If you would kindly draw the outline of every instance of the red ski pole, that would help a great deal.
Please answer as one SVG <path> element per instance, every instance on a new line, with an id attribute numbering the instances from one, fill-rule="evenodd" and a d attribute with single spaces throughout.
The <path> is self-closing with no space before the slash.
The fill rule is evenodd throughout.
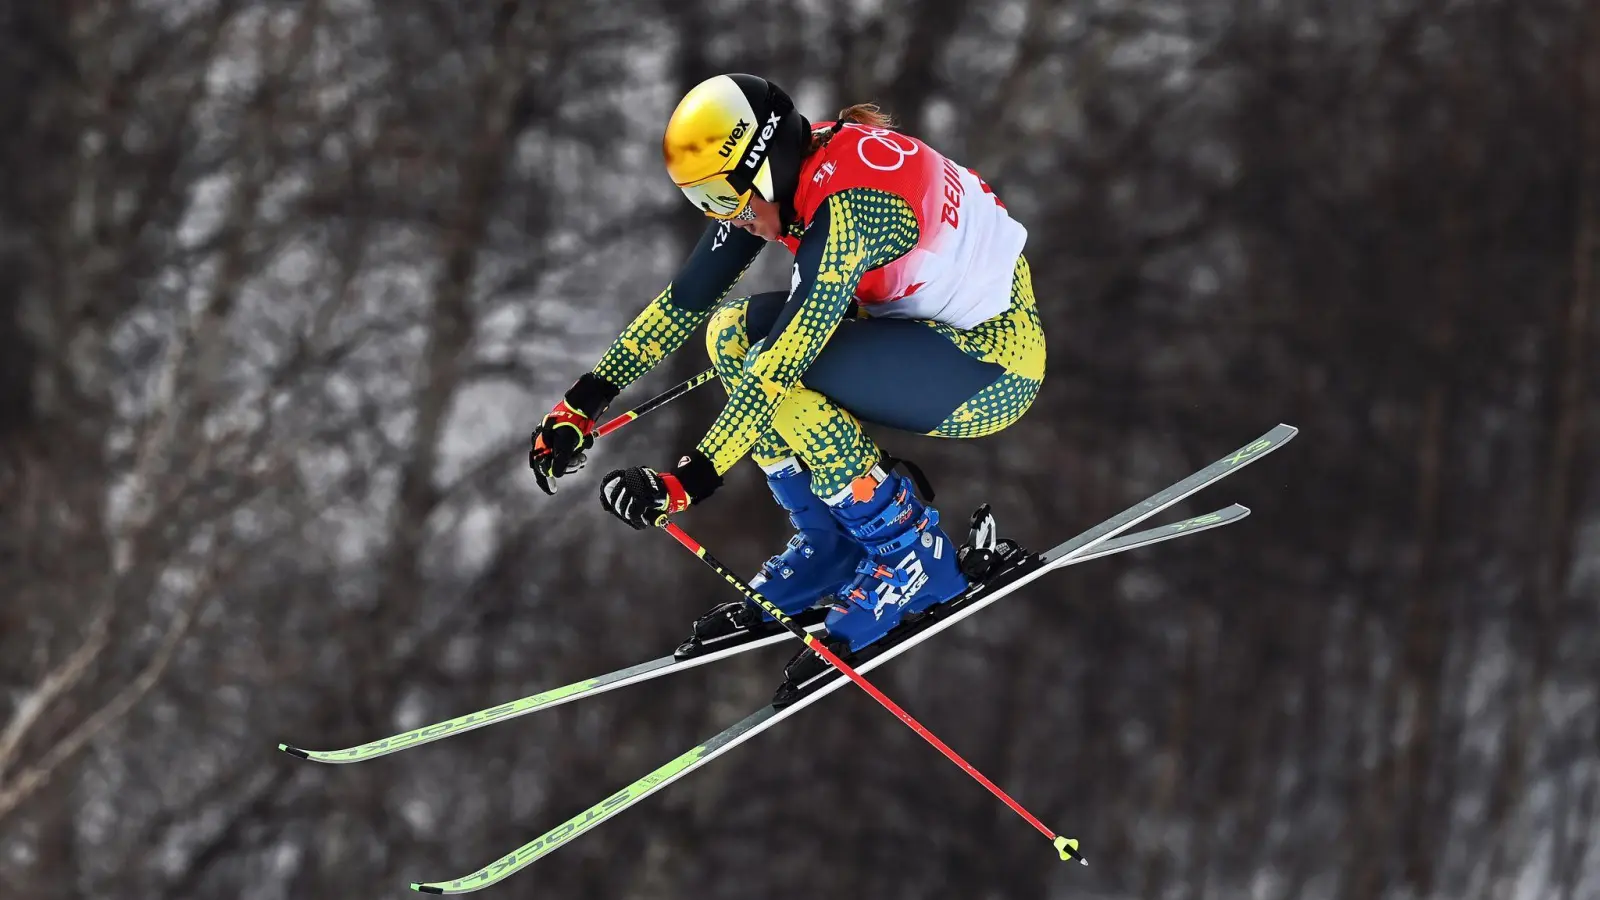
<path id="1" fill-rule="evenodd" d="M 595 432 L 595 438 L 603 437 L 615 430 L 711 381 L 715 376 L 715 369 L 708 369 L 647 401 L 636 408 L 618 415 L 597 428 Z"/>
<path id="2" fill-rule="evenodd" d="M 598 427 L 593 434 L 595 438 L 603 437 L 618 429 L 705 384 L 715 378 L 715 369 L 708 369 L 656 396 L 637 407 L 616 416 Z M 538 450 L 544 451 L 542 440 Z"/>
<path id="3" fill-rule="evenodd" d="M 748 600 L 772 616 L 787 630 L 802 641 L 814 652 L 856 684 L 910 728 L 981 784 L 1037 830 L 1051 840 L 1063 861 L 1077 860 L 1087 866 L 1087 860 L 1078 852 L 1079 840 L 1058 835 L 980 772 L 863 676 L 829 649 L 824 642 L 802 628 L 758 592 L 747 585 L 707 552 L 702 546 L 663 515 L 655 522 L 741 593 Z"/>

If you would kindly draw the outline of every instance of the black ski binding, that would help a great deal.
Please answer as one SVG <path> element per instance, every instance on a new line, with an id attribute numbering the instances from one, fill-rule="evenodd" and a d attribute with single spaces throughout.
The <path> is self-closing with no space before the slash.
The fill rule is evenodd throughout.
<path id="1" fill-rule="evenodd" d="M 983 504 L 972 514 L 968 539 L 958 552 L 957 559 L 963 574 L 973 581 L 981 581 L 991 573 L 1000 559 L 998 529 L 989 504 Z"/>
<path id="2" fill-rule="evenodd" d="M 766 620 L 752 604 L 744 599 L 720 604 L 704 614 L 693 623 L 691 635 L 674 650 L 674 658 L 681 661 L 708 653 L 722 650 L 783 631 L 778 622 Z M 827 607 L 812 607 L 790 618 L 802 628 L 819 623 L 826 617 Z"/>
<path id="3" fill-rule="evenodd" d="M 781 707 L 798 699 L 823 682 L 833 671 L 833 667 L 808 647 L 803 647 L 785 665 L 783 681 L 775 693 L 772 702 L 773 707 Z M 823 638 L 822 642 L 837 656 L 852 667 L 861 661 L 849 651 L 848 643 L 841 639 Z M 863 649 L 863 653 L 874 651 L 878 645 L 890 641 L 890 636 L 886 636 L 875 644 Z"/>

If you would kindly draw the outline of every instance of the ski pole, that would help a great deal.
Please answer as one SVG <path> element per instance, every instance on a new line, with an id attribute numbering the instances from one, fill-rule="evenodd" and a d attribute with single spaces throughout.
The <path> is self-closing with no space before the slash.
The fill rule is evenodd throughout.
<path id="1" fill-rule="evenodd" d="M 800 627 L 757 591 L 744 583 L 680 528 L 662 516 L 655 523 L 739 591 L 746 599 L 772 616 L 790 633 L 803 641 L 811 650 L 860 687 L 909 727 L 976 780 L 1051 841 L 1063 861 L 1077 860 L 1087 866 L 1087 860 L 1078 852 L 1079 840 L 1056 834 L 864 677 L 829 649 L 824 642 Z"/>
<path id="2" fill-rule="evenodd" d="M 595 438 L 602 437 L 642 416 L 651 412 L 712 380 L 716 374 L 714 369 L 708 369 L 645 402 L 636 408 L 618 415 L 597 428 Z"/>
<path id="3" fill-rule="evenodd" d="M 714 369 L 708 369 L 650 399 L 634 409 L 621 413 L 598 427 L 592 435 L 596 438 L 602 437 L 680 397 L 714 379 L 716 373 Z"/>

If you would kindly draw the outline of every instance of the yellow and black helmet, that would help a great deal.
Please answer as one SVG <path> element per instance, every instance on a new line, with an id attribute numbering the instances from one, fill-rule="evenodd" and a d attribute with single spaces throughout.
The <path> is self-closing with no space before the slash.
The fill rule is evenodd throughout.
<path id="1" fill-rule="evenodd" d="M 719 219 L 735 219 L 746 213 L 752 189 L 789 212 L 811 124 L 797 112 L 791 99 L 780 87 L 762 78 L 745 74 L 724 74 L 699 83 L 679 102 L 667 125 L 663 140 L 663 155 L 669 175 L 690 201 L 707 215 Z"/>

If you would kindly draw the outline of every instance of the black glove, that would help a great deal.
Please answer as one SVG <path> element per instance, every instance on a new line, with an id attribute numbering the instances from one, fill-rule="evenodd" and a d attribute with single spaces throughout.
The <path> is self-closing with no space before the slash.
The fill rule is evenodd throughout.
<path id="1" fill-rule="evenodd" d="M 693 503 L 704 500 L 723 483 L 709 459 L 695 450 L 683 458 L 675 469 L 662 473 L 644 466 L 614 470 L 602 478 L 601 501 L 604 508 L 634 529 L 663 524 L 667 516 L 681 512 Z"/>
<path id="2" fill-rule="evenodd" d="M 556 493 L 555 479 L 579 471 L 586 462 L 586 451 L 593 446 L 596 421 L 617 394 L 617 388 L 593 373 L 588 373 L 581 377 L 533 432 L 529 461 L 539 488 L 548 494 Z"/>

